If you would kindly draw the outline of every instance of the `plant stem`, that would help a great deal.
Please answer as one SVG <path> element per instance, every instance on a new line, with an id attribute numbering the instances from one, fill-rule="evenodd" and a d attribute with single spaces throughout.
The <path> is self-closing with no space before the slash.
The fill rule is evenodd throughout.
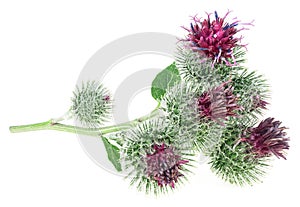
<path id="1" fill-rule="evenodd" d="M 70 125 L 60 124 L 62 123 L 56 123 L 55 120 L 51 119 L 47 121 L 33 124 L 14 126 L 10 126 L 9 128 L 10 132 L 15 133 L 32 131 L 49 130 L 63 131 L 66 132 L 78 134 L 99 137 L 102 135 L 111 133 L 116 132 L 121 130 L 125 130 L 135 126 L 142 122 L 154 117 L 158 115 L 159 111 L 158 112 L 160 104 L 149 114 L 141 117 L 128 122 L 123 123 L 111 126 L 104 127 L 100 128 L 87 128 Z"/>

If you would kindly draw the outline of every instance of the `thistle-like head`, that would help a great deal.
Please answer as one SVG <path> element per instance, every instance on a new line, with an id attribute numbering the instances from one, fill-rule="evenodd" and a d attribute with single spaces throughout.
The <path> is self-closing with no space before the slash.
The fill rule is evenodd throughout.
<path id="1" fill-rule="evenodd" d="M 285 150 L 289 150 L 289 143 L 288 145 L 289 138 L 286 137 L 286 132 L 284 131 L 287 127 L 282 127 L 280 121 L 274 121 L 274 118 L 267 118 L 261 122 L 257 127 L 252 127 L 248 128 L 245 132 L 244 138 L 241 140 L 250 144 L 251 148 L 251 152 L 255 153 L 256 157 L 266 157 L 274 155 L 278 158 L 286 159 L 285 154 Z"/>
<path id="2" fill-rule="evenodd" d="M 122 149 L 122 153 L 125 166 L 125 169 L 130 171 L 128 177 L 132 177 L 132 184 L 137 184 L 138 190 L 144 190 L 147 192 L 153 192 L 156 194 L 160 192 L 168 192 L 166 190 L 176 188 L 181 183 L 182 179 L 188 173 L 187 166 L 190 161 L 193 151 L 192 134 L 185 130 L 171 124 L 166 120 L 160 118 L 158 119 L 151 120 L 139 125 L 137 128 L 130 130 L 124 134 L 124 143 Z"/>
<path id="3" fill-rule="evenodd" d="M 95 81 L 89 81 L 86 83 L 82 83 L 82 85 L 75 88 L 77 89 L 73 92 L 72 105 L 71 110 L 75 119 L 79 121 L 82 125 L 90 127 L 96 127 L 100 125 L 105 121 L 106 121 L 110 114 L 112 109 L 112 101 L 111 96 L 106 88 L 103 87 L 103 85 Z"/>
<path id="4" fill-rule="evenodd" d="M 237 98 L 233 93 L 233 87 L 227 84 L 231 81 L 229 81 L 202 93 L 202 94 L 198 99 L 198 106 L 199 112 L 201 115 L 201 117 L 207 118 L 218 122 L 222 124 L 223 126 L 223 122 L 220 120 L 227 120 L 228 117 L 238 115 L 234 112 L 241 109 L 241 108 L 237 103 Z"/>
<path id="5" fill-rule="evenodd" d="M 213 64 L 217 63 L 221 63 L 223 60 L 226 64 L 231 65 L 229 59 L 232 59 L 235 63 L 235 58 L 233 55 L 233 51 L 235 47 L 240 46 L 246 46 L 239 43 L 243 36 L 237 37 L 237 33 L 245 29 L 244 27 L 238 28 L 239 25 L 252 25 L 252 23 L 242 23 L 235 18 L 230 22 L 226 22 L 226 18 L 230 12 L 227 12 L 224 17 L 219 17 L 217 12 L 215 10 L 213 21 L 211 18 L 211 14 L 207 14 L 207 18 L 203 19 L 195 17 L 192 18 L 192 22 L 189 27 L 182 27 L 188 31 L 187 37 L 183 40 L 189 42 L 189 46 L 192 50 L 202 54 L 208 58 L 212 58 Z"/>
<path id="6" fill-rule="evenodd" d="M 182 178 L 183 174 L 179 171 L 181 170 L 181 166 L 189 162 L 187 161 L 189 160 L 182 160 L 180 155 L 176 154 L 176 153 L 173 147 L 168 147 L 163 143 L 160 145 L 154 145 L 153 148 L 154 152 L 150 153 L 148 153 L 144 159 L 145 159 L 146 165 L 146 172 L 147 176 L 157 181 L 158 186 L 160 186 L 160 187 L 169 185 L 171 188 L 175 188 L 175 182 L 176 184 L 181 176 Z"/>

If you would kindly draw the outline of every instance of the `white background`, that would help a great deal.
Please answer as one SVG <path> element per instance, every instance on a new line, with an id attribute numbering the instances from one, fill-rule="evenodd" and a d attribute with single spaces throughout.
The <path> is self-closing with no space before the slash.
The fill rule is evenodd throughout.
<path id="1" fill-rule="evenodd" d="M 1 90 L 0 115 L 0 206 L 152 206 L 299 206 L 299 196 L 296 192 L 299 187 L 299 110 L 298 95 L 299 81 L 297 76 L 299 69 L 299 19 L 296 1 L 243 1 L 166 1 L 159 0 L 145 1 L 84 1 L 31 1 L 11 1 L 0 2 L 0 86 Z M 139 193 L 120 177 L 110 174 L 93 163 L 82 150 L 75 135 L 61 132 L 45 131 L 16 134 L 10 134 L 8 130 L 9 125 L 22 124 L 43 121 L 62 114 L 69 106 L 71 93 L 81 70 L 89 58 L 104 45 L 123 36 L 139 32 L 162 32 L 183 36 L 185 32 L 178 26 L 190 24 L 189 15 L 198 14 L 203 17 L 205 11 L 219 10 L 220 16 L 224 15 L 228 8 L 235 11 L 231 17 L 237 16 L 244 21 L 255 19 L 255 27 L 246 33 L 245 42 L 249 42 L 248 65 L 266 75 L 272 87 L 272 104 L 267 116 L 274 116 L 290 128 L 288 132 L 292 142 L 287 161 L 275 160 L 272 168 L 261 184 L 257 184 L 252 187 L 236 187 L 224 182 L 210 172 L 209 165 L 201 165 L 195 171 L 195 175 L 190 177 L 189 182 L 174 193 L 156 198 Z M 142 102 L 151 98 L 149 94 L 144 97 L 139 104 L 135 103 L 135 113 L 143 113 L 152 109 L 144 108 Z"/>

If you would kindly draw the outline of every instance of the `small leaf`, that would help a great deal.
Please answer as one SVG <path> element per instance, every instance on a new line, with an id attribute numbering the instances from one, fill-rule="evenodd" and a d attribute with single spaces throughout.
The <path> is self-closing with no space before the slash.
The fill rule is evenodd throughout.
<path id="1" fill-rule="evenodd" d="M 159 101 L 162 99 L 165 94 L 167 89 L 175 85 L 181 81 L 181 80 L 178 69 L 177 68 L 175 64 L 175 62 L 174 62 L 158 74 L 155 78 L 152 83 L 151 91 L 152 97 L 158 101 Z"/>
<path id="2" fill-rule="evenodd" d="M 119 148 L 111 144 L 108 140 L 107 140 L 108 139 L 103 137 L 103 141 L 104 145 L 105 146 L 109 161 L 113 164 L 115 168 L 118 172 L 122 171 L 122 169 L 120 161 L 120 152 Z"/>

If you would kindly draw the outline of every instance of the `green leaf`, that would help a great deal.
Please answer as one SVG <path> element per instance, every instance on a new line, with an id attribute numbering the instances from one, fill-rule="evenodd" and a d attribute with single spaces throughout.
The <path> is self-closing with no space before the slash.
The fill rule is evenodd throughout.
<path id="1" fill-rule="evenodd" d="M 107 139 L 107 138 L 102 137 L 104 138 L 102 138 L 108 157 L 109 161 L 113 164 L 115 168 L 118 172 L 122 171 L 122 169 L 120 161 L 120 152 L 119 148 L 111 144 Z"/>
<path id="2" fill-rule="evenodd" d="M 155 78 L 152 83 L 151 91 L 152 97 L 158 101 L 159 101 L 162 99 L 165 94 L 167 89 L 179 83 L 181 80 L 178 69 L 177 68 L 175 64 L 175 62 L 174 62 L 158 74 Z"/>

